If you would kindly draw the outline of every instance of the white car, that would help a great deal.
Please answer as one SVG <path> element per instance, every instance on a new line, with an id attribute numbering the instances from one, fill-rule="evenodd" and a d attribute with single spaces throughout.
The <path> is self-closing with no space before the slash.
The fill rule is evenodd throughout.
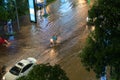
<path id="1" fill-rule="evenodd" d="M 31 58 L 24 59 L 16 63 L 3 77 L 3 80 L 15 80 L 20 77 L 28 74 L 28 73 L 33 67 L 36 63 L 38 61 L 34 58 L 30 57 Z"/>

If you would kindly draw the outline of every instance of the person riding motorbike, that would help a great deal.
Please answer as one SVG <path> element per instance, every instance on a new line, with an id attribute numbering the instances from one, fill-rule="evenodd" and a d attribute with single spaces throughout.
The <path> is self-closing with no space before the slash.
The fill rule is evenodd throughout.
<path id="1" fill-rule="evenodd" d="M 0 37 L 0 45 L 2 45 L 8 47 L 10 44 L 7 40 L 2 37 Z"/>
<path id="2" fill-rule="evenodd" d="M 51 39 L 50 40 L 50 46 L 55 46 L 57 42 L 57 35 L 53 35 Z"/>

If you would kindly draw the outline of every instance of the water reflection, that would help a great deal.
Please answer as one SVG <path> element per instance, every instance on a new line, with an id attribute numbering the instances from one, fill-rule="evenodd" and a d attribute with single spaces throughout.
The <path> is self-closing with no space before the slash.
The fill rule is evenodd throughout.
<path id="1" fill-rule="evenodd" d="M 49 53 L 49 58 L 51 62 L 52 66 L 53 65 L 57 62 L 58 59 L 57 58 L 58 53 L 55 49 L 51 49 Z"/>
<path id="2" fill-rule="evenodd" d="M 41 3 L 45 1 L 43 0 L 37 0 L 37 3 Z"/>
<path id="3" fill-rule="evenodd" d="M 77 4 L 82 7 L 86 6 L 86 0 L 78 0 Z"/>
<path id="4" fill-rule="evenodd" d="M 31 30 L 31 34 L 35 35 L 33 34 L 36 32 L 36 28 L 35 25 L 32 25 Z"/>
<path id="5" fill-rule="evenodd" d="M 7 40 L 11 41 L 15 40 L 14 36 L 9 36 L 9 39 Z"/>
<path id="6" fill-rule="evenodd" d="M 62 15 L 63 14 L 67 12 L 70 11 L 73 6 L 72 2 L 71 2 L 68 0 L 60 0 L 60 6 L 59 11 Z"/>
<path id="7" fill-rule="evenodd" d="M 8 52 L 9 50 L 8 54 L 10 54 L 8 55 L 15 54 L 18 52 L 18 43 L 15 38 L 15 36 L 11 35 L 13 36 L 9 36 L 9 39 L 8 39 L 11 44 L 10 45 L 8 48 Z"/>
<path id="8" fill-rule="evenodd" d="M 82 4 L 80 3 L 86 3 L 86 0 L 78 0 L 78 3 Z"/>
<path id="9" fill-rule="evenodd" d="M 48 18 L 45 18 L 44 16 L 43 21 L 41 24 L 41 26 L 43 29 L 47 28 L 49 22 Z"/>
<path id="10" fill-rule="evenodd" d="M 9 49 L 11 49 L 15 48 L 15 46 L 13 42 L 14 42 L 14 36 L 9 36 L 9 39 L 8 40 L 12 43 L 9 47 Z"/>
<path id="11" fill-rule="evenodd" d="M 55 50 L 56 49 L 51 49 L 49 53 L 50 55 L 50 59 L 52 59 L 56 58 L 57 54 Z"/>
<path id="12" fill-rule="evenodd" d="M 50 22 L 48 17 L 43 17 L 43 10 L 38 10 L 37 13 L 38 26 L 44 31 L 45 30 L 48 28 L 48 25 Z"/>

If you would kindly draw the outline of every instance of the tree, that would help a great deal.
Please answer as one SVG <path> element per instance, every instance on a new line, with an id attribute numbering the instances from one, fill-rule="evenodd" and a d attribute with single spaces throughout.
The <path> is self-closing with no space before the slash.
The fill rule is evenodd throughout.
<path id="1" fill-rule="evenodd" d="M 105 74 L 105 70 L 104 70 L 106 66 L 110 67 L 112 69 L 110 69 L 112 73 L 110 73 L 112 77 L 113 77 L 117 80 L 119 80 L 120 78 L 119 73 L 120 75 L 120 60 L 119 56 L 120 48 L 120 19 L 119 21 L 120 15 L 120 7 L 119 9 L 120 0 L 97 0 L 97 1 L 89 11 L 88 15 L 89 15 L 90 20 L 88 21 L 91 23 L 95 26 L 95 30 L 92 32 L 90 34 L 87 40 L 86 45 L 80 54 L 81 56 L 81 60 L 84 65 L 88 71 L 89 70 L 91 69 L 96 73 L 97 77 L 99 77 Z"/>
<path id="2" fill-rule="evenodd" d="M 69 80 L 68 77 L 67 77 L 65 72 L 61 69 L 59 65 L 56 65 L 52 66 L 48 64 L 38 64 L 40 65 L 35 65 L 32 70 L 31 70 L 27 76 L 20 77 L 20 78 L 16 80 Z"/>
<path id="3" fill-rule="evenodd" d="M 28 0 L 16 0 L 16 4 L 18 5 L 16 5 L 18 10 L 19 16 L 25 15 L 28 14 L 29 10 L 28 5 Z"/>
<path id="4" fill-rule="evenodd" d="M 22 16 L 26 14 L 28 14 L 28 9 L 29 11 L 28 7 L 28 3 L 27 0 L 0 0 L 0 31 L 3 31 L 1 32 L 0 33 L 0 35 L 3 35 L 3 33 L 7 33 L 3 30 L 5 27 L 5 26 L 10 19 L 11 19 L 13 23 L 14 25 L 14 23 L 17 19 L 17 23 L 20 24 L 18 22 L 18 16 Z M 18 24 L 18 27 L 20 26 Z"/>
<path id="5" fill-rule="evenodd" d="M 15 5 L 15 0 L 7 0 L 6 4 L 4 1 L 5 0 L 0 0 L 0 20 L 5 21 L 6 21 L 10 19 L 15 20 L 16 16 L 15 7 L 17 7 L 19 15 L 20 16 L 27 14 L 29 9 L 28 10 L 28 5 L 27 0 L 16 0 L 17 5 Z"/>
<path id="6" fill-rule="evenodd" d="M 14 10 L 14 8 L 12 0 L 10 0 L 6 3 L 5 4 L 4 0 L 1 0 L 0 3 L 0 15 L 1 19 L 0 20 L 5 21 L 9 20 L 9 19 L 13 18 L 13 17 L 15 13 L 13 12 Z"/>

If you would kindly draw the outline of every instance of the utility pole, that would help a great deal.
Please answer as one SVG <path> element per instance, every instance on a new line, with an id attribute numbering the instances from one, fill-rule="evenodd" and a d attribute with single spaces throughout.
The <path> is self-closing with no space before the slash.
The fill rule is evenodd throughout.
<path id="1" fill-rule="evenodd" d="M 44 0 L 44 15 L 48 14 L 46 12 L 46 0 Z"/>
<path id="2" fill-rule="evenodd" d="M 46 5 L 46 0 L 44 0 L 44 4 Z"/>
<path id="3" fill-rule="evenodd" d="M 16 15 L 18 28 L 18 32 L 20 29 L 19 21 L 18 14 L 17 5 L 16 0 L 14 0 L 15 4 Z"/>

